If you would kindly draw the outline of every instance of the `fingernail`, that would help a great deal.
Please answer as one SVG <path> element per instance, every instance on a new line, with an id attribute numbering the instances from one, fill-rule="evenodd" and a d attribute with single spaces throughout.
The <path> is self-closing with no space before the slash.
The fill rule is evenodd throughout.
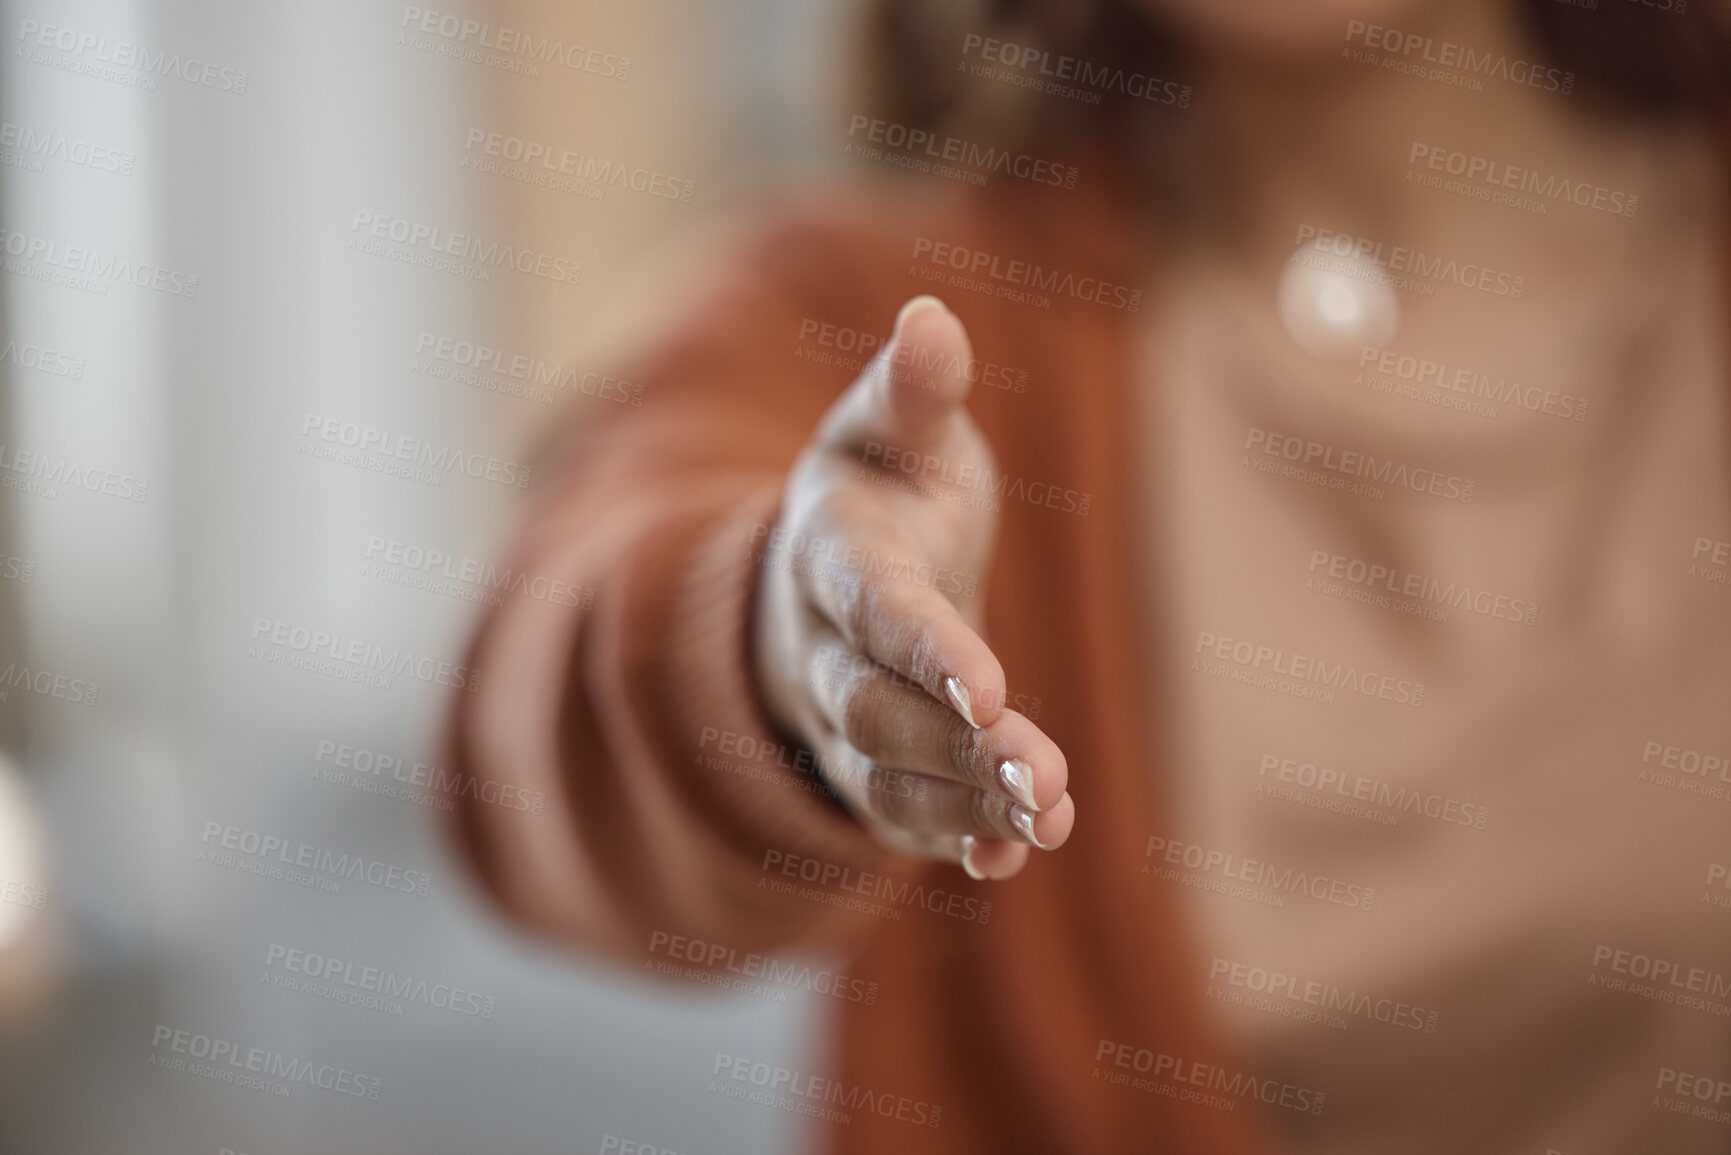
<path id="1" fill-rule="evenodd" d="M 892 339 L 900 340 L 904 323 L 912 314 L 920 309 L 935 305 L 942 310 L 946 308 L 941 300 L 933 295 L 921 294 L 909 300 L 898 313 L 893 328 Z"/>
<path id="2" fill-rule="evenodd" d="M 947 697 L 954 708 L 961 714 L 971 727 L 977 729 L 981 728 L 972 715 L 970 692 L 966 684 L 959 676 L 952 675 L 945 678 L 943 684 Z"/>
<path id="3" fill-rule="evenodd" d="M 1002 762 L 998 769 L 998 778 L 1004 789 L 1029 810 L 1037 812 L 1041 809 L 1033 798 L 1031 784 L 1031 769 L 1026 762 L 1020 759 L 1010 759 Z"/>
<path id="4" fill-rule="evenodd" d="M 977 847 L 977 839 L 972 835 L 963 837 L 963 851 L 961 859 L 961 865 L 969 877 L 977 881 L 987 880 L 988 876 L 979 870 L 972 862 L 972 856 Z"/>
<path id="5" fill-rule="evenodd" d="M 1011 805 L 1009 812 L 1010 823 L 1018 833 L 1029 843 L 1037 848 L 1048 849 L 1035 836 L 1033 828 L 1034 816 L 1030 811 L 1020 805 Z"/>

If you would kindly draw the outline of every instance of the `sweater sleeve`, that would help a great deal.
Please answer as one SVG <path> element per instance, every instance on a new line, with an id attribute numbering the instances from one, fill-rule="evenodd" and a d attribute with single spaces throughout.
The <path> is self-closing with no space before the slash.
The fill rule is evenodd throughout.
<path id="1" fill-rule="evenodd" d="M 845 898 L 933 868 L 883 849 L 820 787 L 807 752 L 772 729 L 754 687 L 750 638 L 763 532 L 774 523 L 791 462 L 849 374 L 812 365 L 795 353 L 801 320 L 811 314 L 882 329 L 895 308 L 865 303 L 833 238 L 812 227 L 783 227 L 753 240 L 720 264 L 727 270 L 643 357 L 625 360 L 618 375 L 641 386 L 642 405 L 569 423 L 554 443 L 554 464 L 529 510 L 508 564 L 531 579 L 486 615 L 470 650 L 478 685 L 456 696 L 449 727 L 456 843 L 485 891 L 509 914 L 543 936 L 640 965 L 656 933 L 696 936 L 740 951 L 843 947 L 878 923 Z"/>

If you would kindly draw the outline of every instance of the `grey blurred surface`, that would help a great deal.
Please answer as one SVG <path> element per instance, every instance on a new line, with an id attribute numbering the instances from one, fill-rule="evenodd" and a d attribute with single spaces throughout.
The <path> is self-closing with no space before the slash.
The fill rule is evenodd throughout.
<path id="1" fill-rule="evenodd" d="M 551 413 L 546 406 L 433 378 L 413 368 L 416 340 L 426 331 L 562 354 L 542 317 L 579 327 L 643 250 L 701 224 L 712 207 L 811 149 L 811 86 L 829 71 L 811 46 L 831 42 L 842 2 L 517 6 L 505 19 L 590 31 L 595 45 L 633 57 L 628 83 L 577 74 L 514 75 L 405 44 L 406 5 L 6 1 L 0 98 L 7 123 L 106 145 L 136 158 L 129 174 L 49 158 L 0 166 L 0 207 L 6 229 L 197 275 L 194 298 L 121 283 L 90 292 L 9 270 L 0 280 L 6 336 L 82 357 L 79 379 L 3 363 L 5 444 L 80 459 L 150 483 L 142 503 L 89 492 L 0 493 L 6 551 L 32 563 L 31 579 L 1 581 L 0 657 L 97 683 L 95 706 L 21 692 L 0 703 L 1 731 L 39 810 L 48 853 L 48 902 L 30 917 L 27 945 L 1 943 L 0 1152 L 17 1153 L 584 1152 L 619 1134 L 688 1154 L 794 1151 L 799 1134 L 781 1113 L 713 1098 L 703 1090 L 719 1049 L 796 1062 L 817 1044 L 819 1007 L 652 986 L 525 943 L 488 912 L 439 841 L 431 807 L 319 779 L 320 742 L 430 761 L 446 688 L 399 676 L 384 690 L 257 659 L 254 633 L 261 618 L 455 661 L 478 610 L 474 602 L 383 581 L 362 572 L 376 537 L 486 560 L 510 529 L 521 489 L 453 475 L 434 486 L 314 459 L 301 451 L 309 413 L 519 462 Z M 604 124 L 628 135 L 605 146 L 696 179 L 694 206 L 506 200 L 502 185 L 460 168 L 469 127 L 509 123 L 521 108 L 564 109 L 574 136 Z M 451 276 L 354 250 L 354 214 L 365 211 L 542 247 L 586 262 L 576 288 Z M 336 894 L 208 861 L 212 822 L 432 876 L 426 896 L 347 879 Z M 429 996 L 374 1010 L 277 985 L 292 948 L 491 999 L 491 1018 L 440 1009 Z M 377 1099 L 300 1083 L 286 1097 L 170 1068 L 176 1030 L 359 1077 Z M 79 69 L 113 47 L 26 54 L 31 21 L 246 72 L 245 92 L 164 75 L 152 90 Z M 480 22 L 501 17 L 481 4 L 439 8 Z"/>

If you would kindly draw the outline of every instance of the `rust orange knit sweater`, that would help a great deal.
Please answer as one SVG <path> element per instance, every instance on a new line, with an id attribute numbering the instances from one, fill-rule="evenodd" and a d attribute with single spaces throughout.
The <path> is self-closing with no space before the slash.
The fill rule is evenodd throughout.
<path id="1" fill-rule="evenodd" d="M 478 693 L 460 695 L 451 726 L 452 753 L 462 775 L 547 796 L 539 815 L 483 801 L 493 790 L 461 792 L 454 820 L 458 842 L 491 896 L 536 933 L 643 971 L 679 936 L 719 945 L 718 969 L 760 967 L 754 953 L 817 951 L 847 960 L 830 1065 L 778 1088 L 848 1117 L 819 1127 L 832 1152 L 1204 1153 L 1248 1150 L 1254 1090 L 1204 1036 L 1196 1000 L 1204 986 L 1169 895 L 1141 874 L 1147 837 L 1162 828 L 1145 644 L 1146 582 L 1135 572 L 1129 391 L 1137 385 L 1130 351 L 1150 252 L 1127 196 L 1108 183 L 1071 190 L 1000 187 L 909 208 L 852 196 L 793 196 L 738 233 L 666 310 L 671 320 L 616 370 L 643 388 L 642 401 L 566 424 L 509 563 L 583 596 L 513 596 L 486 617 L 470 659 L 485 675 Z M 855 334 L 885 335 L 901 302 L 920 291 L 939 294 L 968 326 L 980 364 L 969 407 L 997 451 L 1005 491 L 984 634 L 1007 670 L 1012 706 L 1031 716 L 1066 751 L 1079 818 L 1071 841 L 1006 883 L 974 883 L 956 866 L 913 861 L 884 851 L 816 785 L 809 759 L 767 723 L 748 675 L 751 602 L 764 528 L 774 523 L 785 473 L 824 410 L 855 375 Z M 751 1070 L 668 1070 L 668 1095 L 703 1094 L 712 1076 L 750 1087 Z M 1226 1085 L 1233 1108 L 1197 1104 L 1197 1089 Z"/>

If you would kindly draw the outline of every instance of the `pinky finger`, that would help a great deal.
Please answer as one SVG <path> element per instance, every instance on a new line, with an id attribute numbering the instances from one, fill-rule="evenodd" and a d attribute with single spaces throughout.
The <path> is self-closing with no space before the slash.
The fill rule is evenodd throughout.
<path id="1" fill-rule="evenodd" d="M 1031 856 L 1031 848 L 1025 844 L 1010 840 L 967 835 L 960 838 L 960 865 L 969 876 L 979 881 L 1008 879 L 1019 873 Z"/>

